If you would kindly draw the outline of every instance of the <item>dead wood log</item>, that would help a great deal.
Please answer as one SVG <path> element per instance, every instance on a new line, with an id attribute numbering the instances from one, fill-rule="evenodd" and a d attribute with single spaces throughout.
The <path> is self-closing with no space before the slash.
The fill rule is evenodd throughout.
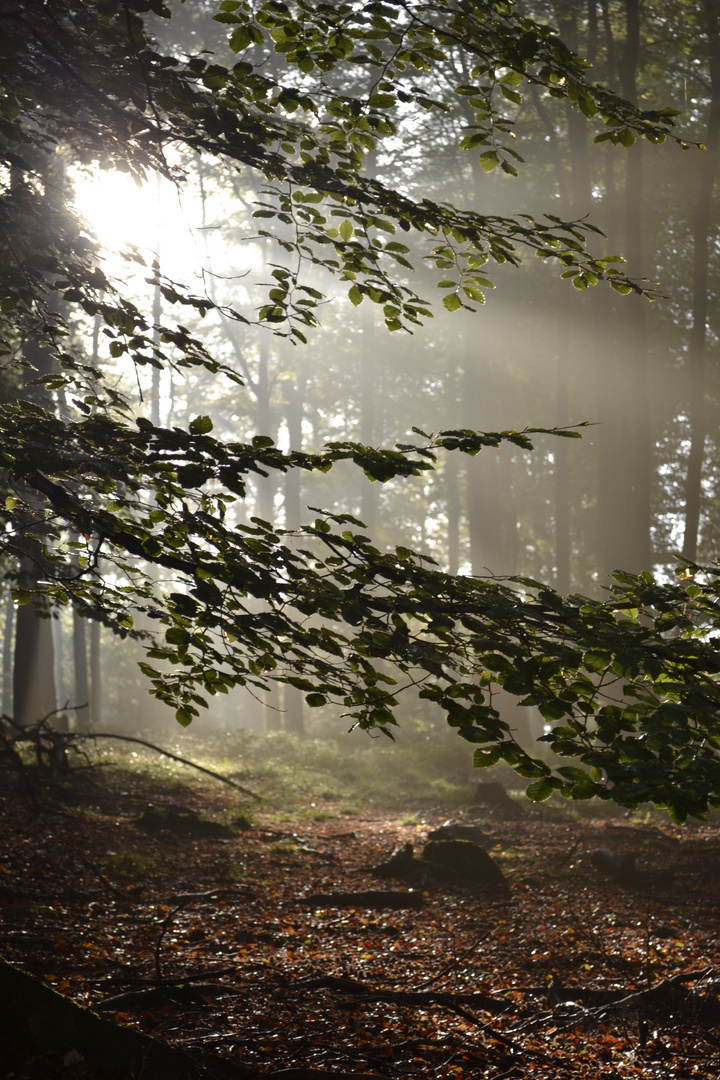
<path id="1" fill-rule="evenodd" d="M 294 1067 L 270 1073 L 263 1074 L 265 1080 L 387 1080 L 386 1076 L 374 1073 L 337 1071 L 314 1069 L 307 1067 Z"/>
<path id="2" fill-rule="evenodd" d="M 130 1080 L 142 1076 L 146 1080 L 211 1080 L 215 1075 L 211 1069 L 198 1064 L 188 1055 L 141 1033 L 102 1018 L 46 985 L 38 978 L 0 958 L 0 1042 L 3 1048 L 3 1064 L 20 1067 L 29 1060 L 44 1057 L 57 1061 L 59 1075 L 64 1065 L 85 1062 L 102 1077 L 105 1067 L 112 1063 L 113 1077 L 126 1076 Z"/>
<path id="3" fill-rule="evenodd" d="M 137 826 L 151 833 L 171 832 L 175 835 L 193 838 L 220 839 L 228 839 L 237 836 L 235 829 L 221 823 L 202 818 L 192 810 L 185 807 L 174 807 L 160 808 L 149 805 L 135 821 Z"/>
<path id="4" fill-rule="evenodd" d="M 359 892 L 339 892 L 311 894 L 298 898 L 297 903 L 307 906 L 328 907 L 361 907 L 376 910 L 390 909 L 395 910 L 413 909 L 418 910 L 424 906 L 424 900 L 421 893 L 410 891 L 392 891 L 368 890 Z"/>
<path id="5" fill-rule="evenodd" d="M 678 1015 L 715 1026 L 720 1020 L 720 1003 L 714 999 L 687 988 L 684 984 L 692 979 L 702 977 L 697 974 L 681 974 L 663 980 L 655 986 L 632 992 L 610 1004 L 599 1007 L 592 1012 L 596 1017 L 601 1018 L 614 1013 L 636 1012 L 641 1018 L 659 1020 Z"/>
<path id="6" fill-rule="evenodd" d="M 507 1036 L 490 1027 L 469 1011 L 468 1006 L 497 1015 L 514 1010 L 514 1005 L 486 995 L 476 993 L 462 994 L 438 991 L 386 990 L 375 990 L 346 977 L 327 976 L 318 978 L 302 980 L 294 985 L 311 989 L 330 989 L 344 992 L 362 1002 L 378 1002 L 415 1007 L 426 1007 L 434 1005 L 445 1008 L 466 1020 L 515 1054 L 539 1060 L 547 1060 L 546 1055 L 526 1049 Z"/>
<path id="7" fill-rule="evenodd" d="M 81 738 L 95 740 L 102 738 L 133 743 L 144 746 L 170 759 L 186 765 L 217 780 L 222 783 L 235 789 L 257 802 L 262 802 L 262 797 L 233 780 L 205 767 L 139 737 L 122 735 L 111 733 L 104 733 L 93 732 L 89 733 L 71 733 L 74 739 Z"/>
<path id="8" fill-rule="evenodd" d="M 448 1006 L 464 1005 L 497 1015 L 516 1010 L 514 1004 L 485 994 L 473 992 L 463 993 L 436 991 L 386 990 L 374 989 L 349 977 L 322 976 L 298 981 L 295 985 L 307 989 L 330 989 L 368 1000 L 420 1007 L 436 1004 Z"/>
<path id="9" fill-rule="evenodd" d="M 203 983 L 195 986 L 187 980 L 176 984 L 169 983 L 113 995 L 104 999 L 97 1004 L 98 1009 L 120 1012 L 137 1009 L 150 1011 L 168 1006 L 175 1006 L 180 1008 L 197 1006 L 206 1004 L 209 997 L 216 997 L 223 994 L 238 993 L 232 986 L 218 983 Z"/>

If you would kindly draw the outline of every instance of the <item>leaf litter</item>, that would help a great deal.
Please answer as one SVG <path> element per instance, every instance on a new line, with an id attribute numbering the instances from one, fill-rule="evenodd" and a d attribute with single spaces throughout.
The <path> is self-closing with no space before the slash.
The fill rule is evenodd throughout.
<path id="1" fill-rule="evenodd" d="M 720 826 L 634 825 L 630 819 L 576 818 L 554 808 L 528 808 L 518 817 L 502 818 L 473 805 L 454 817 L 465 824 L 483 827 L 489 853 L 505 874 L 510 894 L 499 896 L 459 882 L 429 879 L 419 885 L 423 906 L 383 908 L 333 902 L 333 896 L 408 890 L 405 882 L 379 882 L 372 872 L 397 846 L 412 844 L 418 852 L 449 811 L 430 804 L 409 818 L 377 808 L 343 817 L 321 797 L 299 803 L 294 821 L 252 807 L 252 826 L 208 836 L 143 826 L 142 806 L 204 820 L 241 821 L 235 796 L 205 784 L 155 787 L 147 778 L 107 773 L 95 804 L 36 809 L 8 791 L 0 800 L 0 941 L 3 956 L 84 1005 L 190 1052 L 224 1062 L 227 1076 L 260 1076 L 293 1069 L 288 1078 L 371 1075 L 392 1078 L 542 1078 L 707 1077 L 720 1071 L 720 960 L 718 953 Z M 597 852 L 610 852 L 637 873 L 630 881 L 599 871 Z M 11 1075 L 45 1080 L 40 1064 Z"/>

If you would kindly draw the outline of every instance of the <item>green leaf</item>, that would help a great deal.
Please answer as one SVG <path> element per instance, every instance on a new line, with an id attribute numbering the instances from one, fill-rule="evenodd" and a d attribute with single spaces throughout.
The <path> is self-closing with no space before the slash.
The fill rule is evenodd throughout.
<path id="1" fill-rule="evenodd" d="M 387 109 L 393 107 L 396 103 L 395 95 L 384 93 L 378 93 L 371 96 L 368 101 L 369 107 L 376 109 Z"/>
<path id="2" fill-rule="evenodd" d="M 684 824 L 687 819 L 688 813 L 686 808 L 671 802 L 667 807 L 668 813 L 671 819 L 675 824 L 680 825 Z"/>
<path id="3" fill-rule="evenodd" d="M 500 760 L 501 752 L 499 747 L 495 747 L 491 749 L 476 748 L 473 754 L 473 768 L 484 768 L 493 766 Z"/>
<path id="4" fill-rule="evenodd" d="M 243 25 L 234 29 L 229 38 L 229 43 L 231 50 L 235 53 L 242 51 L 250 45 L 252 39 L 250 29 L 247 25 Z"/>
<path id="5" fill-rule="evenodd" d="M 535 781 L 529 785 L 526 790 L 527 797 L 533 802 L 540 802 L 549 799 L 552 795 L 556 785 L 553 784 L 550 778 L 545 777 Z"/>
<path id="6" fill-rule="evenodd" d="M 488 173 L 494 170 L 499 165 L 499 157 L 496 151 L 487 151 L 480 155 L 480 164 L 484 173 Z"/>
<path id="7" fill-rule="evenodd" d="M 341 237 L 346 243 L 353 237 L 354 229 L 353 223 L 346 219 L 340 225 L 338 230 Z"/>
<path id="8" fill-rule="evenodd" d="M 597 112 L 597 106 L 590 94 L 581 96 L 578 102 L 578 105 L 582 113 L 589 119 L 595 116 Z"/>
<path id="9" fill-rule="evenodd" d="M 446 309 L 451 312 L 456 311 L 462 307 L 462 302 L 456 293 L 450 293 L 443 297 L 443 304 Z"/>
<path id="10" fill-rule="evenodd" d="M 513 70 L 504 75 L 500 80 L 500 85 L 503 85 L 515 87 L 519 86 L 523 81 L 524 75 L 521 71 Z"/>
<path id="11" fill-rule="evenodd" d="M 183 727 L 187 727 L 192 723 L 193 717 L 193 712 L 189 709 L 185 707 L 178 708 L 175 714 L 178 723 Z"/>
<path id="12" fill-rule="evenodd" d="M 311 693 L 307 695 L 305 699 L 309 707 L 314 708 L 324 707 L 327 703 L 327 699 L 322 693 Z"/>
<path id="13" fill-rule="evenodd" d="M 166 630 L 165 637 L 168 643 L 179 646 L 186 646 L 190 639 L 190 635 L 187 630 L 183 627 L 175 625 Z"/>
<path id="14" fill-rule="evenodd" d="M 363 299 L 363 294 L 359 287 L 354 283 L 348 291 L 348 296 L 352 304 L 356 307 L 362 303 Z"/>
<path id="15" fill-rule="evenodd" d="M 206 434 L 213 430 L 213 423 L 210 417 L 206 415 L 200 415 L 193 419 L 189 426 L 189 430 L 192 434 L 199 435 Z"/>

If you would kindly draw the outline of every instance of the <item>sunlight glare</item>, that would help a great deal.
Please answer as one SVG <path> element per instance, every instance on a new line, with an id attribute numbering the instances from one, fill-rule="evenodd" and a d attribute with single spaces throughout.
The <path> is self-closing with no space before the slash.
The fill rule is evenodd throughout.
<path id="1" fill-rule="evenodd" d="M 165 178 L 156 175 L 139 186 L 127 173 L 98 171 L 93 175 L 80 175 L 74 179 L 75 207 L 106 252 L 111 273 L 117 272 L 113 254 L 129 246 L 136 247 L 150 265 L 155 254 L 159 255 L 163 274 L 175 278 L 196 276 L 199 270 L 200 255 L 186 208 L 181 201 L 176 187 Z M 190 215 L 194 216 L 195 207 L 190 206 Z"/>

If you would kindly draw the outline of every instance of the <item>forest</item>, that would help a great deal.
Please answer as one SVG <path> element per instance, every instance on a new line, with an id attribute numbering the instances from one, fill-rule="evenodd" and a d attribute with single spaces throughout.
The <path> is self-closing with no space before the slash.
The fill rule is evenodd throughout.
<path id="1" fill-rule="evenodd" d="M 54 1077 L 464 1077 L 713 1075 L 720 1044 L 714 891 L 720 871 L 720 548 L 717 350 L 720 2 L 672 0 L 346 0 L 0 0 L 0 475 L 2 630 L 0 981 L 9 1004 L 0 1026 L 0 1063 L 15 1080 Z"/>

